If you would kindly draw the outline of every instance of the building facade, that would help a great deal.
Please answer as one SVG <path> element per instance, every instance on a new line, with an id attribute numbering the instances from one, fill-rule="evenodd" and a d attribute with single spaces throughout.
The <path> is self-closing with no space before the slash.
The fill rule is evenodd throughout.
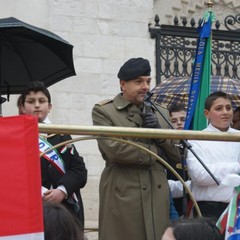
<path id="1" fill-rule="evenodd" d="M 149 24 L 153 24 L 155 15 L 158 14 L 160 18 L 160 24 L 172 24 L 176 15 L 179 19 L 183 17 L 200 19 L 207 7 L 204 0 L 87 0 L 23 0 L 19 1 L 13 0 L 1 0 L 0 18 L 14 17 L 35 26 L 49 30 L 60 36 L 72 44 L 76 76 L 61 81 L 50 87 L 53 104 L 53 109 L 50 115 L 52 122 L 58 124 L 70 124 L 88 126 L 92 126 L 91 111 L 94 104 L 102 100 L 112 98 L 119 92 L 119 81 L 116 76 L 121 65 L 128 59 L 132 57 L 143 57 L 150 60 L 152 67 L 152 87 L 155 87 L 155 40 L 151 39 L 148 29 Z M 98 224 L 98 186 L 100 175 L 104 165 L 95 140 L 77 142 L 78 152 L 84 157 L 89 173 L 87 186 L 82 190 L 83 201 L 85 206 L 86 228 L 96 228 Z M 213 9 L 221 23 L 227 15 L 235 15 L 240 13 L 240 0 L 213 0 L 214 4 Z M 9 102 L 2 104 L 3 116 L 17 115 L 17 110 L 16 104 L 17 96 L 12 95 Z M 97 233 L 91 232 L 86 235 L 93 240 L 97 239 Z"/>

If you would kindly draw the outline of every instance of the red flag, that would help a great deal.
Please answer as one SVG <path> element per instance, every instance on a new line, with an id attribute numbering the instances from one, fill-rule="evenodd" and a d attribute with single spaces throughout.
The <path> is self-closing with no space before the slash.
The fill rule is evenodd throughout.
<path id="1" fill-rule="evenodd" d="M 0 119 L 0 167 L 1 171 L 0 176 L 0 215 L 1 219 L 0 230 L 0 239 L 21 239 L 28 240 L 32 239 L 39 240 L 44 240 L 43 231 L 43 217 L 41 191 L 41 182 L 40 163 L 38 143 L 38 123 L 36 117 L 21 115 L 23 116 L 4 117 Z"/>

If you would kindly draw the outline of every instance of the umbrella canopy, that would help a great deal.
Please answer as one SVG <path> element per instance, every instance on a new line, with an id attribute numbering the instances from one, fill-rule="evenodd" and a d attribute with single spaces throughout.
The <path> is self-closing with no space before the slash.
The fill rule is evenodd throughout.
<path id="1" fill-rule="evenodd" d="M 31 81 L 43 81 L 47 87 L 65 78 L 75 75 L 75 72 L 73 63 L 72 52 L 73 46 L 58 36 L 46 30 L 38 28 L 23 22 L 15 18 L 12 17 L 8 18 L 0 19 L 0 94 L 16 94 L 20 93 L 27 83 Z"/>
<path id="2" fill-rule="evenodd" d="M 0 104 L 4 103 L 7 99 L 3 97 L 0 97 Z"/>
<path id="3" fill-rule="evenodd" d="M 182 103 L 187 107 L 188 101 L 189 90 L 191 81 L 190 77 L 186 78 L 180 77 L 173 77 L 165 80 L 159 84 L 153 89 L 150 91 L 153 93 L 152 100 L 158 103 L 167 107 L 177 104 Z M 211 79 L 210 90 L 212 94 L 212 92 L 221 91 L 229 94 L 232 99 L 232 103 L 233 109 L 237 108 L 240 104 L 240 80 L 234 79 L 218 76 L 212 76 Z"/>

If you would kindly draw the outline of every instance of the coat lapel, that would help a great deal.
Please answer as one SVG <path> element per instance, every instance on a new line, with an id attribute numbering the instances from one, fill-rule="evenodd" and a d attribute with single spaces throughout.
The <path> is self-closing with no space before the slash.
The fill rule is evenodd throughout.
<path id="1" fill-rule="evenodd" d="M 140 115 L 141 111 L 140 107 L 138 107 L 135 105 L 131 105 L 128 109 L 128 114 L 126 116 L 127 119 L 134 122 L 139 126 L 141 126 L 142 122 L 142 117 Z"/>
<path id="2" fill-rule="evenodd" d="M 132 103 L 127 100 L 123 98 L 121 94 L 119 94 L 113 101 L 113 103 L 116 109 L 120 111 L 122 111 L 123 115 L 124 113 L 129 122 L 130 121 L 134 123 L 135 124 L 131 124 L 134 125 L 130 127 L 132 127 L 136 126 L 140 127 L 142 123 L 142 119 L 140 114 L 141 112 L 141 106 L 137 106 L 132 104 Z"/>

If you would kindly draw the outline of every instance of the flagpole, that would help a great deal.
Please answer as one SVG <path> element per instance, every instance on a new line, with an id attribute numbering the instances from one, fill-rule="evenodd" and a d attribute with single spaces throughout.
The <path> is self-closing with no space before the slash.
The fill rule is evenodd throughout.
<path id="1" fill-rule="evenodd" d="M 215 16 L 212 11 L 213 1 L 209 0 L 208 4 L 208 10 L 204 12 L 204 15 L 200 24 L 198 28 L 199 35 L 197 43 L 194 65 L 193 66 L 189 97 L 188 104 L 187 114 L 184 129 L 188 131 L 191 127 L 194 130 L 201 130 L 207 127 L 207 120 L 203 113 L 205 108 L 205 101 L 210 93 L 211 66 L 211 33 L 212 21 L 215 20 Z M 205 169 L 216 183 L 219 185 L 218 181 L 213 174 L 207 167 L 204 163 L 193 150 L 190 145 L 187 141 L 183 142 L 184 147 L 190 150 L 199 162 Z"/>
<path id="2" fill-rule="evenodd" d="M 201 130 L 207 127 L 207 120 L 203 114 L 204 110 L 204 106 L 205 100 L 210 93 L 211 66 L 211 32 L 212 23 L 216 18 L 214 13 L 212 10 L 213 3 L 211 0 L 207 3 L 208 9 L 204 13 L 201 22 L 198 27 L 197 30 L 199 33 L 194 63 L 192 73 L 189 96 L 187 114 L 185 125 L 184 129 L 188 130 L 189 129 L 197 130 Z"/>
<path id="3" fill-rule="evenodd" d="M 192 148 L 191 144 L 189 144 L 187 140 L 182 139 L 179 146 L 181 152 L 183 152 L 180 154 L 184 156 L 185 150 L 186 148 L 192 152 L 192 153 L 196 158 L 199 162 L 205 169 L 215 182 L 218 186 L 219 184 L 219 183 L 215 176 L 213 174 L 210 170 L 201 159 L 197 154 Z M 147 100 L 162 117 L 170 128 L 173 129 L 174 129 L 172 125 L 169 121 L 162 113 L 154 102 L 150 99 L 153 94 L 149 92 L 147 92 L 147 96 L 148 96 Z M 183 170 L 185 169 L 184 164 L 183 164 L 182 163 Z M 183 160 L 183 163 L 185 162 Z"/>
<path id="4" fill-rule="evenodd" d="M 208 9 L 204 14 L 202 23 L 205 27 L 202 28 L 200 34 L 200 38 L 205 41 L 204 53 L 202 66 L 202 70 L 200 80 L 200 88 L 196 109 L 198 110 L 194 112 L 193 124 L 193 129 L 196 130 L 201 130 L 207 127 L 207 121 L 205 117 L 202 113 L 204 112 L 205 106 L 205 100 L 208 96 L 210 94 L 211 78 L 211 69 L 212 47 L 212 23 L 215 19 L 215 15 L 212 11 L 213 2 L 211 0 L 207 3 Z"/>
<path id="5" fill-rule="evenodd" d="M 215 4 L 210 0 L 208 1 L 210 2 L 205 3 L 208 5 L 208 9 L 212 9 L 212 6 Z"/>

